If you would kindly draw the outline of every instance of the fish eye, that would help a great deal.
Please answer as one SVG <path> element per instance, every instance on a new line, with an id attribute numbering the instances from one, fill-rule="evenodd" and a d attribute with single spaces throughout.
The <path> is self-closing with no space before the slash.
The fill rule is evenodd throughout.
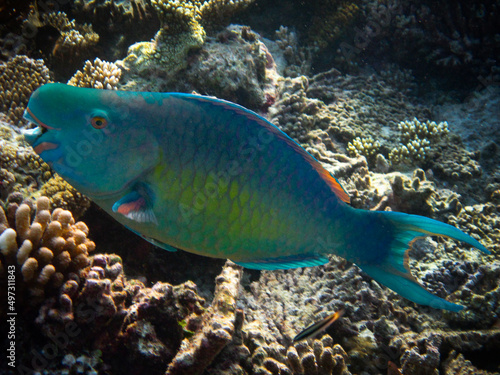
<path id="1" fill-rule="evenodd" d="M 102 129 L 107 126 L 108 121 L 105 117 L 99 116 L 95 116 L 91 118 L 91 124 L 94 128 L 98 129 Z"/>

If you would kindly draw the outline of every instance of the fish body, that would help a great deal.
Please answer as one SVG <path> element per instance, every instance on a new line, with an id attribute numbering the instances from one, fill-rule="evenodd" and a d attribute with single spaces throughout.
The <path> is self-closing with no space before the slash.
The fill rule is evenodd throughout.
<path id="1" fill-rule="evenodd" d="M 452 310 L 462 308 L 426 292 L 411 276 L 404 256 L 414 238 L 427 235 L 444 235 L 463 241 L 488 253 L 480 243 L 453 227 L 424 217 L 391 212 L 373 212 L 355 209 L 348 205 L 349 197 L 338 182 L 316 160 L 284 133 L 260 116 L 236 104 L 208 97 L 187 94 L 110 91 L 74 87 L 61 84 L 47 84 L 34 91 L 24 116 L 39 127 L 24 133 L 26 139 L 52 168 L 78 190 L 89 197 L 122 224 L 154 243 L 171 251 L 172 247 L 206 256 L 230 259 L 248 268 L 263 269 L 281 269 L 319 265 L 328 262 L 327 255 L 333 253 L 354 262 L 378 281 L 415 302 Z"/>

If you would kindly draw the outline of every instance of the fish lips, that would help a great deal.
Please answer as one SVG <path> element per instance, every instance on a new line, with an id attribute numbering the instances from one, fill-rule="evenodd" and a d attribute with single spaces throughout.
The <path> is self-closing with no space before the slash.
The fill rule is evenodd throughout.
<path id="1" fill-rule="evenodd" d="M 40 155 L 42 152 L 59 148 L 59 144 L 52 142 L 43 141 L 41 138 L 49 129 L 55 129 L 55 128 L 48 126 L 42 122 L 35 116 L 33 114 L 29 108 L 27 108 L 24 113 L 23 117 L 32 123 L 38 126 L 34 127 L 36 128 L 23 130 L 22 132 L 26 140 L 34 149 L 36 153 Z"/>

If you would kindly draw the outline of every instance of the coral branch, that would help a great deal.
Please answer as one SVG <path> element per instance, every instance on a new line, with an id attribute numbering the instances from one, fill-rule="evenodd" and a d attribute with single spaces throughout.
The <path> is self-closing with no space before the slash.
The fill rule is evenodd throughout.
<path id="1" fill-rule="evenodd" d="M 203 317 L 204 322 L 202 327 L 193 337 L 184 339 L 182 343 L 179 351 L 167 368 L 165 375 L 188 375 L 201 374 L 204 370 L 231 340 L 234 332 L 236 305 L 242 272 L 242 268 L 227 260 L 222 272 L 216 279 L 216 286 L 214 299 L 211 306 L 205 313 Z"/>

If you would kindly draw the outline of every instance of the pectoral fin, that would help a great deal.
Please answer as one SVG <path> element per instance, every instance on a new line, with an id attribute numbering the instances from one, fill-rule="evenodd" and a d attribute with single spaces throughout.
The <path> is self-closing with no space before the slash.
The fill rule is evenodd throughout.
<path id="1" fill-rule="evenodd" d="M 112 206 L 112 211 L 123 215 L 129 219 L 141 223 L 152 223 L 157 224 L 157 219 L 153 211 L 153 195 L 150 189 L 142 184 L 136 186 L 134 189 L 119 200 Z"/>

